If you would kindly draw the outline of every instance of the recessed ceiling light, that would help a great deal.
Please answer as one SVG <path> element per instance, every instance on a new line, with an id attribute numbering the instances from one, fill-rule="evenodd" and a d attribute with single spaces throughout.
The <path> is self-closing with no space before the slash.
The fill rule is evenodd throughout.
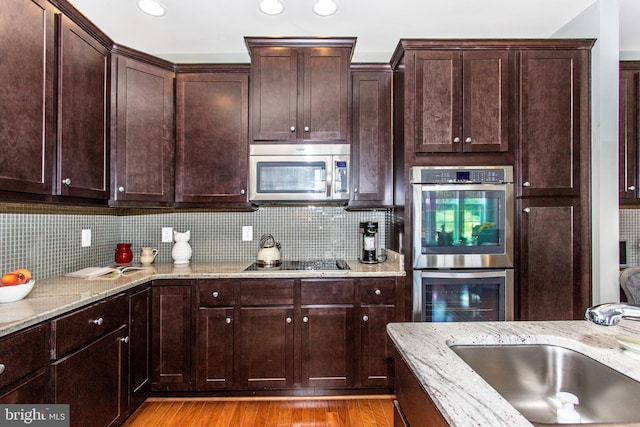
<path id="1" fill-rule="evenodd" d="M 259 3 L 259 7 L 262 12 L 269 15 L 277 15 L 283 12 L 284 8 L 284 4 L 279 0 L 263 0 Z"/>
<path id="2" fill-rule="evenodd" d="M 162 16 L 166 14 L 166 9 L 161 3 L 156 0 L 138 0 L 137 3 L 138 7 L 145 13 L 157 17 Z"/>
<path id="3" fill-rule="evenodd" d="M 317 0 L 314 5 L 313 8 L 314 13 L 321 16 L 327 16 L 331 15 L 335 13 L 337 9 L 337 3 L 333 0 Z"/>

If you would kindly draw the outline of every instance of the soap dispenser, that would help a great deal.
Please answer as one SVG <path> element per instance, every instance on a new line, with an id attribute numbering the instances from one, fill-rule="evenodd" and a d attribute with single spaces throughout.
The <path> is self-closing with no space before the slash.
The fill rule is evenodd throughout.
<path id="1" fill-rule="evenodd" d="M 574 405 L 579 405 L 579 400 L 577 396 L 571 393 L 565 392 L 557 392 L 556 397 L 559 401 L 561 405 L 557 410 L 557 422 L 560 424 L 576 424 L 581 423 L 581 417 L 579 413 L 575 410 Z"/>

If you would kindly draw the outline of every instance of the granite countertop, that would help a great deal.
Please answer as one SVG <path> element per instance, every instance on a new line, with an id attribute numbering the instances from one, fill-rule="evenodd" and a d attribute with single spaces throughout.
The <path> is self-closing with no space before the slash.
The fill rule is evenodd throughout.
<path id="1" fill-rule="evenodd" d="M 586 321 L 575 321 L 444 323 L 397 323 L 386 326 L 388 333 L 404 359 L 440 411 L 451 426 L 497 426 L 511 427 L 532 425 L 448 347 L 452 345 L 467 345 L 552 344 L 578 351 L 640 382 L 640 361 L 624 354 L 619 343 L 614 339 L 614 335 L 629 335 L 640 336 L 640 323 L 632 320 L 622 320 L 618 326 L 600 326 Z"/>
<path id="2" fill-rule="evenodd" d="M 99 278 L 95 279 L 80 279 L 61 276 L 38 280 L 30 294 L 22 300 L 11 303 L 0 304 L 0 337 L 4 336 L 86 305 L 127 290 L 136 286 L 152 280 L 163 279 L 248 278 L 316 278 L 337 277 L 341 278 L 358 277 L 392 277 L 405 275 L 402 256 L 387 250 L 389 258 L 386 262 L 378 264 L 363 264 L 356 261 L 346 261 L 352 270 L 319 271 L 305 270 L 286 271 L 278 270 L 253 271 L 247 272 L 243 270 L 253 263 L 250 262 L 193 263 L 187 266 L 178 267 L 171 264 L 153 264 L 142 271 L 114 279 Z"/>

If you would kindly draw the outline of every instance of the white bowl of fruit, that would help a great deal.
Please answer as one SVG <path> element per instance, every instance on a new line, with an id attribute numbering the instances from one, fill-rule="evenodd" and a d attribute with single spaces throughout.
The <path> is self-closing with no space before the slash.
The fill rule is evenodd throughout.
<path id="1" fill-rule="evenodd" d="M 31 276 L 31 273 L 25 269 L 18 269 L 8 273 L 5 273 L 2 277 L 0 285 L 0 303 L 8 303 L 18 301 L 26 297 L 31 291 L 35 283 Z"/>

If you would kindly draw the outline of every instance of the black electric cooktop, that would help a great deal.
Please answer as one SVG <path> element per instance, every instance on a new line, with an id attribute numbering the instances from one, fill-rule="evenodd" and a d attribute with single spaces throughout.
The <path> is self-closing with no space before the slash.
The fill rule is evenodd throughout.
<path id="1" fill-rule="evenodd" d="M 326 270 L 350 270 L 350 268 L 344 260 L 338 259 L 334 259 L 330 260 L 317 260 L 295 261 L 284 261 L 278 266 L 266 267 L 260 266 L 255 262 L 243 271 L 265 271 L 288 270 L 319 270 L 317 271 Z"/>

